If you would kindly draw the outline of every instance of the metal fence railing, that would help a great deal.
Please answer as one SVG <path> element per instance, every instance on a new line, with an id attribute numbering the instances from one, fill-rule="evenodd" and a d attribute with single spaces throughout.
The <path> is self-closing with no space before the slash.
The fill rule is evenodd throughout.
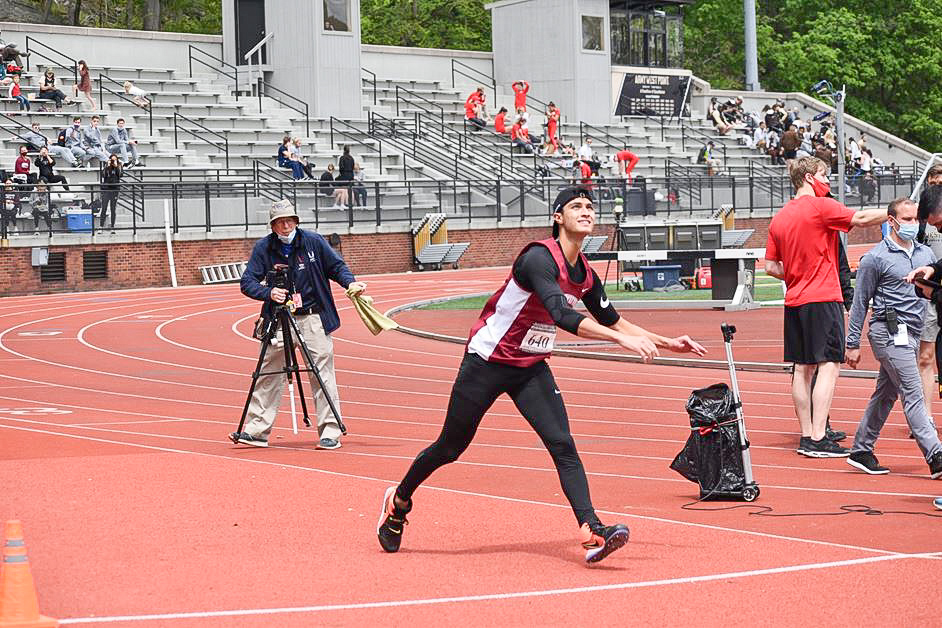
<path id="1" fill-rule="evenodd" d="M 45 191 L 36 184 L 14 182 L 0 187 L 0 238 L 16 238 L 24 234 L 99 233 L 100 208 L 113 195 L 117 204 L 116 232 L 127 233 L 163 229 L 163 203 L 170 204 L 172 231 L 266 228 L 270 201 L 285 197 L 293 201 L 304 224 L 317 228 L 363 225 L 412 225 L 427 213 L 445 213 L 455 228 L 470 227 L 475 220 L 530 221 L 549 226 L 552 201 L 559 189 L 574 182 L 561 172 L 536 179 L 417 179 L 329 182 L 292 179 L 289 171 L 260 160 L 241 179 L 227 179 L 228 169 L 204 170 L 202 180 L 151 181 L 142 172 L 125 172 L 120 184 L 109 187 L 100 183 L 70 184 L 67 191 L 60 184 L 48 185 Z M 749 176 L 747 168 L 722 176 L 698 176 L 695 167 L 681 169 L 674 167 L 663 177 L 635 177 L 631 186 L 623 178 L 593 179 L 599 222 L 613 222 L 616 199 L 623 199 L 624 220 L 691 218 L 710 218 L 722 205 L 732 205 L 736 218 L 769 217 L 781 208 L 783 200 L 765 191 L 788 185 L 785 175 Z M 848 198 L 851 207 L 883 207 L 892 199 L 908 195 L 920 176 L 915 166 L 884 170 L 870 176 L 873 182 Z M 35 211 L 36 194 L 45 194 L 49 212 Z M 110 215 L 104 227 L 110 229 Z"/>

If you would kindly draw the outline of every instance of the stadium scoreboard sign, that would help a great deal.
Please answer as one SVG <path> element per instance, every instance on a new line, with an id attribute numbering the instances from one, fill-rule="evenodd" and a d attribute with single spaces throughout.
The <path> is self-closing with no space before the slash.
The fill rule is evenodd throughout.
<path id="1" fill-rule="evenodd" d="M 681 75 L 645 74 L 626 73 L 623 77 L 622 86 L 615 110 L 615 116 L 632 115 L 678 116 L 681 114 L 690 77 Z"/>

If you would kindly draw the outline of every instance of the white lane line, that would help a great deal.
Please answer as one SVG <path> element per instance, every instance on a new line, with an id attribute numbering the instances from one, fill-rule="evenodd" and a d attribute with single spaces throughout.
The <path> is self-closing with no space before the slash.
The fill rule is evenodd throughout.
<path id="1" fill-rule="evenodd" d="M 85 429 L 117 435 L 138 436 L 148 438 L 205 443 L 219 445 L 223 440 L 170 434 L 111 429 L 104 427 L 85 426 L 72 424 L 60 424 L 32 419 L 17 418 L 0 415 L 0 420 L 7 420 L 18 423 L 25 423 L 63 429 Z M 766 490 L 775 489 L 792 491 L 888 497 L 915 497 L 929 500 L 935 497 L 935 493 L 916 493 L 782 485 L 762 483 L 761 487 Z M 690 482 L 680 477 L 651 476 L 587 470 L 585 474 L 589 477 L 614 478 L 628 480 L 666 482 L 690 486 Z M 498 469 L 504 469 L 542 473 L 557 474 L 555 467 L 541 467 L 476 461 L 461 459 L 452 464 Z M 347 447 L 334 456 L 373 458 L 410 461 L 414 459 L 413 455 L 408 456 L 355 451 Z M 475 442 L 471 446 L 477 451 L 483 449 L 503 449 L 527 451 L 542 453 L 544 448 Z M 400 441 L 427 444 L 429 439 L 424 439 L 357 433 L 356 437 L 384 441 Z M 586 458 L 593 456 L 606 456 L 624 458 L 636 458 L 629 455 L 613 453 L 609 454 L 584 450 L 580 450 L 580 455 Z M 309 448 L 282 445 L 270 444 L 271 449 L 309 451 Z M 849 469 L 847 474 L 858 474 Z M 172 422 L 183 422 L 188 420 L 182 419 Z M 193 422 L 214 422 L 197 420 Z M 359 417 L 348 417 L 355 420 Z"/>
<path id="2" fill-rule="evenodd" d="M 785 566 L 780 567 L 645 581 L 563 588 L 447 597 L 394 600 L 329 605 L 242 609 L 161 614 L 71 618 L 59 619 L 60 624 L 103 623 L 264 615 L 295 613 L 315 613 L 332 611 L 403 607 L 533 598 L 624 590 L 699 583 L 728 579 L 736 579 L 819 570 L 845 567 L 889 561 L 922 558 L 917 554 L 900 554 Z"/>
<path id="3" fill-rule="evenodd" d="M 179 418 L 169 418 L 165 419 L 136 421 L 118 421 L 102 422 L 80 423 L 72 423 L 63 425 L 63 427 L 77 428 L 82 427 L 92 427 L 114 425 L 134 425 L 151 424 L 168 423 L 189 422 L 191 419 Z"/>
<path id="4" fill-rule="evenodd" d="M 399 483 L 393 480 L 281 462 L 164 447 L 54 431 L 0 423 L 0 429 L 8 429 L 118 445 L 168 453 L 175 453 L 231 461 L 277 467 L 317 473 L 335 477 L 356 479 L 377 482 L 387 485 Z M 904 556 L 909 554 L 894 551 L 776 534 L 666 518 L 615 511 L 599 509 L 598 513 L 608 515 L 709 530 L 726 532 L 764 538 L 847 549 L 883 555 Z M 440 491 L 458 495 L 471 496 L 513 503 L 550 507 L 571 511 L 569 504 L 540 501 L 423 484 L 419 490 Z"/>

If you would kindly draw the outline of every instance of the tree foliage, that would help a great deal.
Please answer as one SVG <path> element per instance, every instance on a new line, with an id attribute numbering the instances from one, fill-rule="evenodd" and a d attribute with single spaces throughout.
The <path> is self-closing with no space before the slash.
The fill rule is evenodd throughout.
<path id="1" fill-rule="evenodd" d="M 35 5 L 39 14 L 45 19 L 79 26 L 149 30 L 211 34 L 221 34 L 221 0 L 31 0 L 30 4 Z"/>
<path id="2" fill-rule="evenodd" d="M 434 48 L 474 50 L 491 50 L 490 14 L 484 8 L 485 0 L 361 0 L 361 37 L 363 43 Z"/>
<path id="3" fill-rule="evenodd" d="M 757 11 L 757 34 L 759 77 L 763 88 L 775 91 L 797 91 L 807 93 L 811 85 L 824 78 L 836 86 L 847 85 L 847 112 L 930 151 L 942 151 L 942 47 L 937 36 L 942 30 L 942 0 L 907 0 L 906 4 L 865 0 L 760 0 Z M 739 89 L 744 87 L 743 0 L 701 0 L 687 10 L 685 21 L 685 55 L 692 70 L 718 88 Z"/>

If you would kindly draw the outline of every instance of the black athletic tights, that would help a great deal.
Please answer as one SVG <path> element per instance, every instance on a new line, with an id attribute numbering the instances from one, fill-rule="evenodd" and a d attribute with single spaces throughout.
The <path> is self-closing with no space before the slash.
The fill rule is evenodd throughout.
<path id="1" fill-rule="evenodd" d="M 464 358 L 452 390 L 442 431 L 437 440 L 419 454 L 397 489 L 397 496 L 404 501 L 408 501 L 418 486 L 438 468 L 459 458 L 471 442 L 483 416 L 501 393 L 507 393 L 521 413 L 534 429 L 553 458 L 563 491 L 568 499 L 580 525 L 598 521 L 590 500 L 587 478 L 570 432 L 567 414 L 558 388 L 546 362 L 542 361 L 530 367 L 522 368 L 488 362 L 476 355 L 468 353 Z"/>

